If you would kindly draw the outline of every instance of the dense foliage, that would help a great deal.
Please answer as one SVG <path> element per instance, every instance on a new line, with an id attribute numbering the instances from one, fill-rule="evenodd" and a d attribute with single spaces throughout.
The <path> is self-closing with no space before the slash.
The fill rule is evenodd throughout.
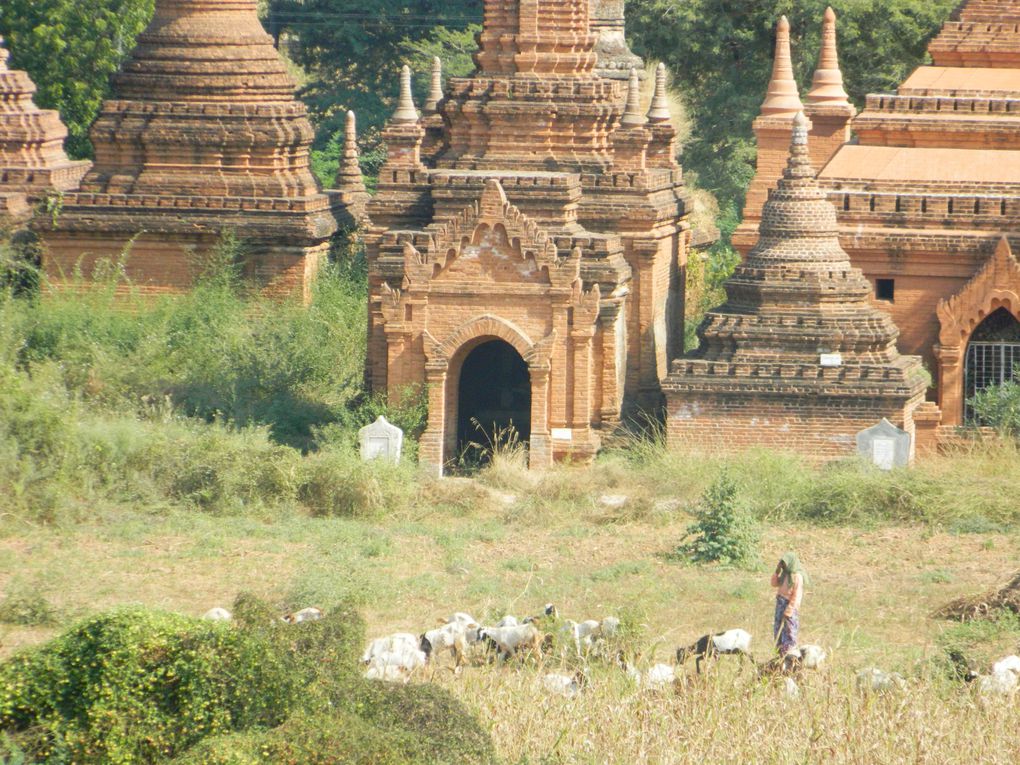
<path id="1" fill-rule="evenodd" d="M 36 100 L 40 107 L 58 109 L 69 132 L 67 151 L 72 157 L 84 157 L 92 155 L 87 133 L 108 91 L 108 80 L 132 49 L 136 37 L 145 27 L 152 15 L 154 0 L 4 0 L 0 5 L 0 34 L 5 38 L 13 67 L 28 71 L 38 89 Z"/>
<path id="2" fill-rule="evenodd" d="M 758 558 L 759 533 L 753 518 L 739 502 L 737 484 L 730 475 L 724 471 L 706 491 L 700 503 L 693 511 L 694 521 L 688 528 L 684 541 L 678 546 L 673 556 L 696 563 L 720 563 L 724 565 L 746 566 L 755 563 Z"/>
<path id="3" fill-rule="evenodd" d="M 996 429 L 1004 436 L 1020 439 L 1020 369 L 1018 369 L 1012 379 L 999 386 L 993 386 L 979 392 L 970 402 L 978 421 L 982 424 Z"/>
<path id="4" fill-rule="evenodd" d="M 697 173 L 700 184 L 718 195 L 723 211 L 731 207 L 729 228 L 736 224 L 732 209 L 738 210 L 753 172 L 755 149 L 751 127 L 765 93 L 772 66 L 775 24 L 782 13 L 790 18 L 795 69 L 802 87 L 808 87 L 817 60 L 822 13 L 830 3 L 837 12 L 842 68 L 850 97 L 860 107 L 866 93 L 892 90 L 924 59 L 927 43 L 959 0 L 708 0 L 630 0 L 627 7 L 629 29 L 636 51 L 667 63 L 694 119 L 692 136 L 685 150 L 684 167 Z"/>
<path id="5" fill-rule="evenodd" d="M 90 618 L 44 646 L 21 653 L 0 665 L 0 729 L 10 737 L 0 744 L 0 755 L 25 754 L 28 762 L 180 763 L 355 763 L 486 762 L 492 759 L 491 741 L 475 720 L 445 692 L 426 686 L 396 688 L 363 680 L 356 667 L 365 632 L 360 616 L 347 606 L 336 606 L 319 622 L 284 625 L 264 603 L 243 595 L 235 605 L 235 622 L 227 624 L 132 608 Z"/>

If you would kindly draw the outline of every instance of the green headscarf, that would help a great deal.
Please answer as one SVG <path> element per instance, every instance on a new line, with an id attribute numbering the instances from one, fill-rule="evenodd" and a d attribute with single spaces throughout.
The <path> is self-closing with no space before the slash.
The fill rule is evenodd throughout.
<path id="1" fill-rule="evenodd" d="M 797 554 L 793 552 L 787 552 L 782 556 L 781 561 L 784 565 L 784 570 L 780 582 L 788 586 L 792 586 L 792 580 L 793 574 L 798 573 L 801 575 L 804 586 L 810 583 L 810 579 L 806 571 L 801 563 Z"/>

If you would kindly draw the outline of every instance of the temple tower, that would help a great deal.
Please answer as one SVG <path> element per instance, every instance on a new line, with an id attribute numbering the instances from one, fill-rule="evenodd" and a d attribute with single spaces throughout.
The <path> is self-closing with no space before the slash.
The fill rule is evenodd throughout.
<path id="1" fill-rule="evenodd" d="M 630 50 L 626 40 L 625 19 L 625 0 L 591 0 L 591 28 L 598 36 L 595 51 L 597 56 L 596 73 L 605 78 L 627 80 L 631 69 L 637 69 L 642 77 L 644 64 L 642 60 Z"/>
<path id="2" fill-rule="evenodd" d="M 923 399 L 927 381 L 919 358 L 899 355 L 896 344 L 898 332 L 890 317 L 870 304 L 870 285 L 839 244 L 835 210 L 818 185 L 810 161 L 807 120 L 802 113 L 795 118 L 788 165 L 762 210 L 759 241 L 726 284 L 727 303 L 708 314 L 698 333 L 703 343 L 696 353 L 676 361 L 664 385 L 668 403 L 667 435 L 670 445 L 732 450 L 759 445 L 830 459 L 855 452 L 855 434 L 885 418 L 913 433 L 912 412 Z"/>
<path id="3" fill-rule="evenodd" d="M 270 294 L 307 294 L 337 225 L 334 213 L 343 211 L 339 197 L 323 194 L 310 170 L 309 155 L 313 134 L 304 106 L 293 97 L 295 85 L 256 16 L 256 0 L 157 0 L 154 18 L 113 83 L 113 93 L 90 132 L 95 149 L 95 163 L 78 192 L 68 195 L 55 226 L 41 225 L 47 249 L 45 265 L 50 278 L 59 283 L 81 265 L 86 275 L 98 258 L 115 258 L 132 242 L 126 266 L 129 279 L 138 290 L 158 292 L 186 289 L 193 280 L 195 258 L 216 244 L 223 230 L 233 230 L 246 246 L 245 273 Z"/>
<path id="4" fill-rule="evenodd" d="M 63 143 L 68 133 L 56 111 L 39 109 L 32 99 L 37 89 L 26 72 L 9 69 L 8 64 L 9 53 L 0 37 L 0 222 L 5 218 L 20 222 L 30 218 L 32 204 L 51 192 L 62 193 L 76 188 L 89 167 L 89 161 L 71 161 L 64 151 Z"/>
<path id="5" fill-rule="evenodd" d="M 888 312 L 901 331 L 900 348 L 923 357 L 935 379 L 936 420 L 953 427 L 971 419 L 966 401 L 978 391 L 1009 378 L 1020 355 L 1020 273 L 1012 254 L 1020 240 L 1020 24 L 1020 0 L 971 0 L 961 5 L 929 46 L 933 64 L 919 67 L 894 93 L 868 95 L 863 112 L 852 121 L 857 141 L 843 144 L 818 175 L 838 211 L 841 243 L 872 284 L 875 303 Z"/>
<path id="6" fill-rule="evenodd" d="M 441 99 L 431 89 L 423 115 L 415 107 L 408 71 L 401 77 L 401 101 L 384 133 L 388 153 L 376 195 L 369 204 L 369 381 L 394 401 L 414 387 L 427 387 L 429 422 L 421 443 L 421 458 L 440 471 L 473 440 L 483 442 L 511 424 L 529 445 L 531 466 L 540 467 L 561 456 L 589 457 L 629 410 L 662 405 L 661 381 L 683 338 L 683 283 L 690 236 L 682 174 L 676 160 L 675 131 L 661 108 L 644 113 L 637 90 L 638 71 L 621 80 L 599 77 L 588 0 L 486 0 L 475 74 L 446 82 Z"/>
<path id="7" fill-rule="evenodd" d="M 758 148 L 755 175 L 748 189 L 741 223 L 733 234 L 732 243 L 745 256 L 755 242 L 763 204 L 781 175 L 786 162 L 794 118 L 804 109 L 794 75 L 790 43 L 790 26 L 786 16 L 782 16 L 777 24 L 773 69 L 765 99 L 753 126 Z"/>

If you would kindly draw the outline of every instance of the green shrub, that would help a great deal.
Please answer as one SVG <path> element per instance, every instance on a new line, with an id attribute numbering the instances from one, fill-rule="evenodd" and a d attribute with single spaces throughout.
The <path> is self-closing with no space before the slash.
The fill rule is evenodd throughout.
<path id="1" fill-rule="evenodd" d="M 19 654 L 0 666 L 0 758 L 13 758 L 21 750 L 32 763 L 153 763 L 170 761 L 192 765 L 231 765 L 362 762 L 366 763 L 485 762 L 493 760 L 491 740 L 477 722 L 444 691 L 429 687 L 395 687 L 362 679 L 357 664 L 365 628 L 357 612 L 342 604 L 330 610 L 322 621 L 286 626 L 265 603 L 244 594 L 234 604 L 235 621 L 225 624 L 139 609 L 123 609 L 89 619 L 49 643 Z"/>
<path id="2" fill-rule="evenodd" d="M 1001 385 L 989 387 L 977 393 L 969 402 L 973 409 L 978 420 L 983 424 L 996 428 L 1003 436 L 1020 439 L 1020 381 L 1020 368 L 1015 374 L 1016 379 L 1010 380 Z"/>
<path id="3" fill-rule="evenodd" d="M 684 540 L 676 549 L 672 556 L 698 563 L 718 562 L 726 565 L 747 566 L 757 562 L 759 536 L 757 526 L 753 518 L 738 502 L 736 482 L 724 471 L 708 489 L 694 512 L 695 522 L 688 526 Z"/>

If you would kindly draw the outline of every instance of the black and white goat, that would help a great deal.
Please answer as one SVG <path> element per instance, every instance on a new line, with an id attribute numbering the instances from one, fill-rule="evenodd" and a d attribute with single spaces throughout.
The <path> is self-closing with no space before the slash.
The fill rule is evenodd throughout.
<path id="1" fill-rule="evenodd" d="M 676 659 L 677 665 L 682 665 L 692 656 L 696 657 L 696 670 L 700 674 L 702 660 L 712 659 L 720 655 L 739 655 L 742 660 L 750 660 L 753 664 L 755 659 L 749 654 L 752 635 L 741 629 L 733 629 L 721 633 L 707 634 L 688 646 L 678 648 L 676 652 Z"/>

